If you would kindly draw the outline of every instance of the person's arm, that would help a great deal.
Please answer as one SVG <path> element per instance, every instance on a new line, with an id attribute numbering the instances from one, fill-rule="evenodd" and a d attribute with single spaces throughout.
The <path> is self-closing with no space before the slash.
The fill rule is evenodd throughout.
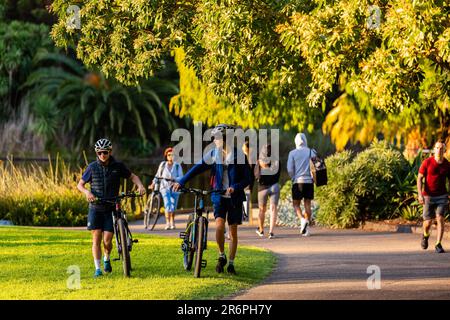
<path id="1" fill-rule="evenodd" d="M 235 191 L 243 190 L 248 186 L 250 185 L 250 171 L 249 167 L 247 163 L 246 163 L 242 165 L 236 165 L 235 170 L 237 170 L 237 166 L 242 166 L 243 170 L 243 177 L 239 182 L 232 185 L 231 188 L 228 193 L 232 193 Z"/>
<path id="2" fill-rule="evenodd" d="M 82 176 L 77 186 L 78 190 L 84 194 L 85 194 L 87 201 L 91 202 L 95 201 L 95 196 L 90 190 L 86 189 L 85 185 L 86 183 L 90 183 L 92 179 L 92 171 L 90 166 L 88 166 Z"/>
<path id="3" fill-rule="evenodd" d="M 159 165 L 154 178 L 152 181 L 152 182 L 148 187 L 148 189 L 153 190 L 154 187 L 157 182 L 158 184 L 156 177 L 160 177 L 162 174 L 162 168 L 165 163 L 165 161 L 164 161 L 159 164 L 161 165 Z"/>
<path id="4" fill-rule="evenodd" d="M 185 175 L 180 178 L 176 179 L 177 183 L 176 181 L 173 186 L 173 191 L 177 191 L 182 187 L 191 179 L 197 175 L 202 173 L 209 169 L 211 166 L 211 164 L 207 164 L 203 159 L 200 161 L 191 168 Z"/>
<path id="5" fill-rule="evenodd" d="M 121 163 L 120 166 L 121 174 L 122 178 L 129 179 L 138 187 L 138 192 L 142 195 L 147 192 L 141 181 L 139 177 L 130 171 L 125 165 L 126 164 Z"/>
<path id="6" fill-rule="evenodd" d="M 292 179 L 294 178 L 295 170 L 294 164 L 295 166 L 294 160 L 292 154 L 293 153 L 289 153 L 287 165 L 287 170 L 290 177 Z"/>
<path id="7" fill-rule="evenodd" d="M 424 187 L 423 183 L 423 179 L 425 176 L 426 175 L 427 167 L 428 162 L 425 160 L 421 165 L 419 169 L 417 181 L 417 188 L 418 196 L 418 200 L 420 204 L 423 204 L 424 202 L 423 194 L 422 194 Z"/>
<path id="8" fill-rule="evenodd" d="M 134 184 L 138 187 L 138 191 L 141 195 L 145 193 L 146 191 L 144 186 L 141 181 L 139 177 L 133 173 L 131 173 L 130 177 L 129 177 Z"/>
<path id="9" fill-rule="evenodd" d="M 82 179 L 81 178 L 77 186 L 78 190 L 84 194 L 85 194 L 87 201 L 91 202 L 95 201 L 95 197 L 89 190 L 85 188 L 85 184 L 88 183 Z"/>
<path id="10" fill-rule="evenodd" d="M 183 176 L 183 171 L 182 166 L 183 165 L 179 164 L 178 165 L 177 177 L 175 178 L 179 178 Z"/>
<path id="11" fill-rule="evenodd" d="M 424 202 L 423 193 L 422 195 L 423 185 L 423 174 L 419 173 L 418 176 L 417 180 L 417 184 L 418 200 L 420 204 L 423 204 Z"/>

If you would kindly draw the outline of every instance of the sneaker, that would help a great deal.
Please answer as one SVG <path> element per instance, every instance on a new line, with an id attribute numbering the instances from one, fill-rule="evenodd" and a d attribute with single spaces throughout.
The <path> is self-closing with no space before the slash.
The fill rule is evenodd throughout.
<path id="1" fill-rule="evenodd" d="M 309 237 L 310 235 L 310 233 L 309 228 L 306 228 L 306 231 L 301 235 L 304 237 Z"/>
<path id="2" fill-rule="evenodd" d="M 269 233 L 269 234 L 268 238 L 271 239 L 275 237 L 273 233 Z"/>
<path id="3" fill-rule="evenodd" d="M 101 270 L 102 269 L 96 269 L 94 274 L 94 278 L 97 278 L 103 276 L 103 274 Z"/>
<path id="4" fill-rule="evenodd" d="M 236 275 L 236 270 L 235 272 L 234 264 L 229 264 L 227 268 L 227 271 L 229 274 Z"/>
<path id="5" fill-rule="evenodd" d="M 104 261 L 104 270 L 107 274 L 108 273 L 112 272 L 112 267 L 109 259 L 108 261 Z"/>
<path id="6" fill-rule="evenodd" d="M 170 230 L 171 226 L 170 228 L 170 225 L 166 225 L 165 230 Z"/>
<path id="7" fill-rule="evenodd" d="M 219 273 L 223 273 L 224 269 L 225 264 L 226 266 L 227 260 L 226 256 L 224 257 L 220 257 L 218 258 L 218 262 L 216 266 L 216 272 Z"/>
<path id="8" fill-rule="evenodd" d="M 435 246 L 435 251 L 438 253 L 445 253 L 445 252 L 441 244 L 440 243 Z"/>
<path id="9" fill-rule="evenodd" d="M 304 219 L 301 224 L 300 234 L 301 233 L 303 235 L 307 232 L 309 224 L 307 220 L 305 219 Z"/>
<path id="10" fill-rule="evenodd" d="M 175 225 L 171 225 L 170 228 L 170 230 L 175 230 L 176 229 Z"/>
<path id="11" fill-rule="evenodd" d="M 265 236 L 264 235 L 264 231 L 260 231 L 260 230 L 258 227 L 256 230 L 256 234 L 261 237 Z"/>
<path id="12" fill-rule="evenodd" d="M 428 247 L 428 242 L 429 236 L 422 235 L 421 245 L 422 249 L 426 250 Z"/>

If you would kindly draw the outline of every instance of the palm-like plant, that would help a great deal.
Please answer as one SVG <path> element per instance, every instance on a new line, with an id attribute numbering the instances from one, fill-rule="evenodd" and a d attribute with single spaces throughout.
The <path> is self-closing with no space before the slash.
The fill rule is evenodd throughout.
<path id="1" fill-rule="evenodd" d="M 75 150 L 79 151 L 93 144 L 96 139 L 106 136 L 117 141 L 127 138 L 140 139 L 142 143 L 146 144 L 150 143 L 156 146 L 160 145 L 161 133 L 168 133 L 176 127 L 176 121 L 170 114 L 166 105 L 172 96 L 178 93 L 178 88 L 173 81 L 155 78 L 151 78 L 141 82 L 135 87 L 126 87 L 113 79 L 107 79 L 100 73 L 88 70 L 76 61 L 64 55 L 57 53 L 40 52 L 36 55 L 34 63 L 41 66 L 29 76 L 24 86 L 31 90 L 30 96 L 32 104 L 37 108 L 38 104 L 33 104 L 34 101 L 42 101 L 38 97 L 44 95 L 52 98 L 52 104 L 58 111 L 59 119 L 58 123 L 52 122 L 55 127 L 53 131 L 60 130 L 71 138 L 70 147 Z M 47 132 L 52 132 L 46 123 Z"/>

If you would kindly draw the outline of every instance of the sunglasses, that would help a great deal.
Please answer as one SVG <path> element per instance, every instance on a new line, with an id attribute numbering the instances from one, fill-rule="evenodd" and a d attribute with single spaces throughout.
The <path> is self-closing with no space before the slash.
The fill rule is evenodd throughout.
<path id="1" fill-rule="evenodd" d="M 98 154 L 96 155 L 100 155 L 98 156 L 103 155 L 108 155 L 109 153 L 109 151 L 100 151 L 96 153 Z"/>

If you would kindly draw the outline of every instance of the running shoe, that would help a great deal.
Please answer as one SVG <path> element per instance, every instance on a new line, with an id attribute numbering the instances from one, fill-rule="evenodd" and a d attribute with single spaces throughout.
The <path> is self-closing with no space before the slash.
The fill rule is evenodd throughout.
<path id="1" fill-rule="evenodd" d="M 220 257 L 218 258 L 218 262 L 216 266 L 216 272 L 219 273 L 223 273 L 224 269 L 224 267 L 227 263 L 227 259 L 225 255 L 224 257 Z"/>
<path id="2" fill-rule="evenodd" d="M 426 250 L 428 247 L 428 242 L 429 236 L 422 235 L 421 245 L 422 249 Z"/>
<path id="3" fill-rule="evenodd" d="M 258 227 L 256 230 L 256 234 L 261 237 L 265 236 L 264 235 L 264 231 L 260 231 L 260 230 Z"/>
<path id="4" fill-rule="evenodd" d="M 441 244 L 440 243 L 435 246 L 435 251 L 438 253 L 445 253 L 445 252 Z"/>
<path id="5" fill-rule="evenodd" d="M 275 237 L 273 233 L 269 233 L 269 234 L 268 238 L 271 239 L 273 239 Z"/>
<path id="6" fill-rule="evenodd" d="M 234 264 L 229 264 L 227 268 L 227 271 L 229 274 L 236 275 L 236 270 L 235 272 Z"/>
<path id="7" fill-rule="evenodd" d="M 108 261 L 104 261 L 104 270 L 107 274 L 108 273 L 112 272 L 112 267 L 109 259 Z"/>
<path id="8" fill-rule="evenodd" d="M 96 269 L 94 274 L 94 278 L 97 278 L 103 276 L 103 274 L 101 270 L 102 269 Z"/>
<path id="9" fill-rule="evenodd" d="M 304 223 L 303 222 L 300 230 L 300 232 L 303 236 L 304 235 L 307 233 L 309 224 L 307 220 L 305 218 Z"/>

